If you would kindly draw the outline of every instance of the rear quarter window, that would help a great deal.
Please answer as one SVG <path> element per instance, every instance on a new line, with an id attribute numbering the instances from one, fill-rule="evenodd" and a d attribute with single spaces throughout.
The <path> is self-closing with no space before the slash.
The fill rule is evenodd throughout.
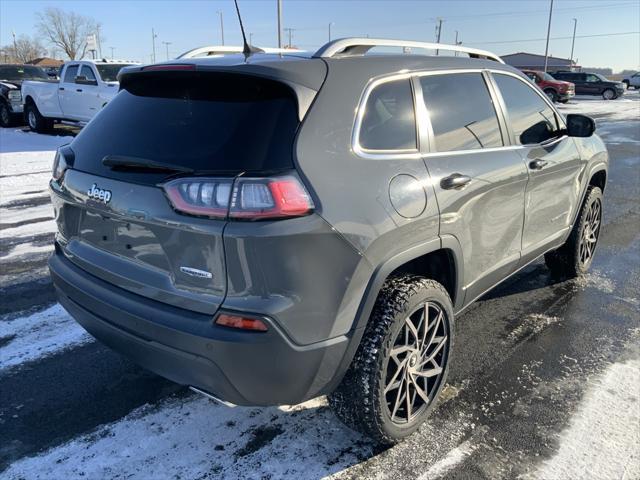
<path id="1" fill-rule="evenodd" d="M 385 82 L 373 88 L 366 101 L 365 108 L 361 122 L 359 136 L 360 147 L 368 150 L 391 151 L 417 150 L 417 141 L 415 112 L 413 95 L 409 78 Z"/>

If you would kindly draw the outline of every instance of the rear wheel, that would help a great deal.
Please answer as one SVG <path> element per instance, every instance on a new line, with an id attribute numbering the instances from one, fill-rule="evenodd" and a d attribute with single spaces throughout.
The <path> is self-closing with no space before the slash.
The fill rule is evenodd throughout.
<path id="1" fill-rule="evenodd" d="M 591 186 L 588 191 L 577 221 L 569 238 L 565 244 L 557 250 L 545 254 L 545 263 L 554 274 L 571 278 L 585 273 L 591 265 L 596 249 L 602 222 L 602 192 L 600 188 Z"/>
<path id="2" fill-rule="evenodd" d="M 30 103 L 25 106 L 25 114 L 27 122 L 31 130 L 40 133 L 47 133 L 53 129 L 53 120 L 43 117 L 38 110 L 36 105 L 34 103 Z"/>
<path id="3" fill-rule="evenodd" d="M 614 90 L 610 89 L 606 89 L 602 94 L 603 99 L 607 100 L 611 100 L 616 98 L 616 94 Z"/>
<path id="4" fill-rule="evenodd" d="M 11 127 L 13 123 L 12 114 L 7 104 L 3 100 L 0 104 L 0 127 Z"/>
<path id="5" fill-rule="evenodd" d="M 329 403 L 338 418 L 350 427 L 383 444 L 393 444 L 415 432 L 428 416 L 444 384 L 448 370 L 452 340 L 454 315 L 450 298 L 443 286 L 434 281 L 411 275 L 390 278 L 382 288 L 354 360 L 339 387 L 329 397 Z"/>
<path id="6" fill-rule="evenodd" d="M 555 90 L 548 88 L 549 89 L 545 89 L 544 92 L 551 101 L 555 103 L 556 102 L 558 101 L 558 96 Z"/>

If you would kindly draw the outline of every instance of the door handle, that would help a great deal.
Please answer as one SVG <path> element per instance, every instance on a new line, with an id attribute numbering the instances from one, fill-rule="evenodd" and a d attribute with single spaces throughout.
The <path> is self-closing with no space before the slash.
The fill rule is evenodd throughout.
<path id="1" fill-rule="evenodd" d="M 80 89 L 76 89 L 76 92 L 81 92 L 84 90 Z"/>
<path id="2" fill-rule="evenodd" d="M 463 188 L 471 182 L 471 177 L 457 173 L 456 173 L 444 178 L 440 181 L 440 185 L 442 189 L 456 189 Z"/>
<path id="3" fill-rule="evenodd" d="M 547 164 L 549 162 L 547 162 L 543 160 L 538 159 L 531 161 L 529 164 L 530 169 L 535 170 L 540 170 L 544 168 Z"/>
<path id="4" fill-rule="evenodd" d="M 64 87 L 59 87 L 59 90 L 63 91 L 64 89 L 65 91 Z"/>

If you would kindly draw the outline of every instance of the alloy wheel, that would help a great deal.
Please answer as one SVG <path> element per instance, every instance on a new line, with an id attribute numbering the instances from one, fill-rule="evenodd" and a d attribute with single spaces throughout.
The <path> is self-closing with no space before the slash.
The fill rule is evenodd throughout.
<path id="1" fill-rule="evenodd" d="M 1 105 L 0 108 L 0 119 L 2 123 L 2 125 L 9 125 L 10 121 L 10 116 L 9 111 L 6 105 Z"/>
<path id="2" fill-rule="evenodd" d="M 389 416 L 394 423 L 401 424 L 409 423 L 419 416 L 430 404 L 439 388 L 443 375 L 449 352 L 449 321 L 443 308 L 435 302 L 425 302 L 406 318 L 395 339 L 385 370 L 384 394 Z"/>
<path id="3" fill-rule="evenodd" d="M 615 94 L 614 93 L 612 90 L 605 90 L 603 94 L 604 99 L 609 100 L 613 99 Z"/>
<path id="4" fill-rule="evenodd" d="M 602 207 L 600 199 L 596 198 L 591 204 L 585 218 L 585 222 L 580 240 L 579 249 L 579 258 L 582 265 L 587 265 L 593 257 L 598 239 L 600 229 L 602 214 Z"/>
<path id="5" fill-rule="evenodd" d="M 35 114 L 35 112 L 31 109 L 30 108 L 28 115 L 28 122 L 30 127 L 35 130 L 37 125 L 37 120 Z"/>

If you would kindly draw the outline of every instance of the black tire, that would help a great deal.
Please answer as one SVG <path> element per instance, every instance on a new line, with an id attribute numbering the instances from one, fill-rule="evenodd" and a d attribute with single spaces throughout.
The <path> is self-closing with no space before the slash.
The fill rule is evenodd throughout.
<path id="1" fill-rule="evenodd" d="M 559 100 L 559 103 L 565 104 L 568 103 L 569 99 L 561 99 L 563 100 Z"/>
<path id="2" fill-rule="evenodd" d="M 5 101 L 0 101 L 0 126 L 5 128 L 13 126 L 14 122 L 13 114 L 8 106 Z"/>
<path id="3" fill-rule="evenodd" d="M 32 102 L 25 105 L 25 112 L 24 112 L 26 121 L 31 130 L 40 133 L 46 133 L 50 132 L 53 128 L 53 120 L 42 116 L 38 110 L 36 105 Z"/>
<path id="4" fill-rule="evenodd" d="M 630 85 L 629 81 L 625 80 L 623 80 L 622 83 L 624 84 L 626 89 L 628 90 L 630 89 Z"/>
<path id="5" fill-rule="evenodd" d="M 446 380 L 450 362 L 450 356 L 453 339 L 454 314 L 450 297 L 442 285 L 435 281 L 412 275 L 404 275 L 388 279 L 380 292 L 354 359 L 340 385 L 328 398 L 329 404 L 339 419 L 348 426 L 370 437 L 380 444 L 394 444 L 415 432 L 429 415 Z M 420 332 L 409 338 L 409 321 Z M 420 324 L 420 318 L 424 319 L 424 312 L 429 314 L 430 322 Z M 412 349 L 407 344 L 415 339 L 416 348 L 422 343 L 423 348 Z M 413 399 L 410 405 L 405 401 L 407 396 Z M 426 359 L 433 355 L 433 362 Z M 397 407 L 392 410 L 391 403 Z"/>
<path id="6" fill-rule="evenodd" d="M 587 272 L 593 260 L 602 224 L 602 190 L 598 187 L 590 186 L 573 229 L 568 239 L 563 246 L 556 250 L 545 254 L 545 263 L 554 275 L 570 278 L 576 277 Z M 592 208 L 598 208 L 597 219 L 593 217 Z M 594 221 L 597 221 L 597 225 L 594 229 Z"/>
<path id="7" fill-rule="evenodd" d="M 548 88 L 544 90 L 544 92 L 550 100 L 554 103 L 556 103 L 558 100 L 558 96 L 556 91 L 550 88 Z"/>
<path id="8" fill-rule="evenodd" d="M 616 98 L 617 98 L 616 92 L 612 89 L 605 89 L 602 94 L 602 98 L 605 100 L 613 100 Z"/>

